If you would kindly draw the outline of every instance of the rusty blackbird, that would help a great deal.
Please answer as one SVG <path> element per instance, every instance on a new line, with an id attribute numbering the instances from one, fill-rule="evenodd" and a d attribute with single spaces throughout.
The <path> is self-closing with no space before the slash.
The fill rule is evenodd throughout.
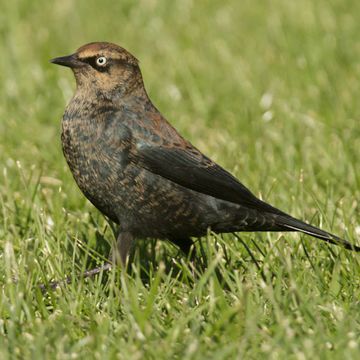
<path id="1" fill-rule="evenodd" d="M 203 154 L 188 141 L 183 138 L 155 107 L 146 93 L 137 59 L 122 47 L 106 42 L 94 42 L 81 47 L 73 54 L 53 59 L 54 64 L 70 67 L 74 73 L 77 85 L 76 91 L 65 111 L 62 123 L 62 144 L 65 157 L 77 184 L 87 198 L 105 215 L 120 226 L 117 242 L 117 254 L 124 265 L 130 248 L 135 238 L 149 238 L 168 239 L 179 247 L 184 252 L 188 254 L 193 243 L 190 237 L 200 237 L 210 229 L 217 233 L 248 231 L 299 231 L 337 245 L 360 252 L 360 248 L 338 237 L 295 218 L 257 198 L 232 175 Z"/>

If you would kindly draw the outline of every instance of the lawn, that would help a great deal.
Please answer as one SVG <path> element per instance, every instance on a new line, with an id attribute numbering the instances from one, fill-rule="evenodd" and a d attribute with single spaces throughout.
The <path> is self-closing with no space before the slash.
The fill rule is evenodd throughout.
<path id="1" fill-rule="evenodd" d="M 0 85 L 0 359 L 305 359 L 360 359 L 360 256 L 304 235 L 291 233 L 247 233 L 216 235 L 211 232 L 197 244 L 197 252 L 203 263 L 195 272 L 191 270 L 186 259 L 171 244 L 150 239 L 138 241 L 132 255 L 133 261 L 127 272 L 117 268 L 90 279 L 78 279 L 79 273 L 103 263 L 114 237 L 109 224 L 79 191 L 63 158 L 60 142 L 60 124 L 62 113 L 76 86 L 70 70 L 50 65 L 49 58 L 68 54 L 85 43 L 98 40 L 112 41 L 130 50 L 140 61 L 146 87 L 154 103 L 176 128 L 196 146 L 234 174 L 257 195 L 279 208 L 356 243 L 360 244 L 360 2 L 353 0 L 195 1 L 191 0 L 59 1 L 0 0 Z M 40 291 L 39 284 L 62 279 L 72 275 L 71 284 L 46 293 Z"/>

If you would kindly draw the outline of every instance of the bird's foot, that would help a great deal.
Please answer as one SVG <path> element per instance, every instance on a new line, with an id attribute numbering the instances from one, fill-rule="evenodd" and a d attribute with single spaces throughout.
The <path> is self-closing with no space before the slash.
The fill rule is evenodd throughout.
<path id="1" fill-rule="evenodd" d="M 67 276 L 64 280 L 56 281 L 52 281 L 46 284 L 40 284 L 39 287 L 42 292 L 45 293 L 49 290 L 55 290 L 60 287 L 68 284 L 71 283 L 72 278 L 71 276 Z M 85 271 L 83 274 L 78 277 L 79 279 L 90 278 L 102 272 L 103 272 L 107 271 L 111 269 L 113 265 L 109 262 L 107 262 L 101 266 L 95 268 L 90 270 Z"/>

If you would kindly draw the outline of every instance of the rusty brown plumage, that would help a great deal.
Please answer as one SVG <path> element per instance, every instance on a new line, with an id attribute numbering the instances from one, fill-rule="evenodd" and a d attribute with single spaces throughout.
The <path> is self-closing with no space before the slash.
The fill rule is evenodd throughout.
<path id="1" fill-rule="evenodd" d="M 339 244 L 358 252 L 359 248 L 331 234 L 296 219 L 258 199 L 232 175 L 208 158 L 180 135 L 166 120 L 150 101 L 145 89 L 137 59 L 123 48 L 111 43 L 97 42 L 82 46 L 74 54 L 54 59 L 54 63 L 70 67 L 73 71 L 77 82 L 77 89 L 64 114 L 62 124 L 62 141 L 64 154 L 76 182 L 87 198 L 105 215 L 120 225 L 118 249 L 123 264 L 134 239 L 152 237 L 171 240 L 185 252 L 189 252 L 192 242 L 190 238 L 204 235 L 209 228 L 216 232 L 255 231 L 300 231 L 329 242 Z"/>

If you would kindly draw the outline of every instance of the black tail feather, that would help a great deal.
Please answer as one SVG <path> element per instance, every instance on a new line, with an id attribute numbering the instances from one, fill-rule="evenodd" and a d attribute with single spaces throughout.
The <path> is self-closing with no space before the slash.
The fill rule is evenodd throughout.
<path id="1" fill-rule="evenodd" d="M 360 247 L 349 242 L 334 235 L 309 224 L 286 215 L 276 215 L 276 223 L 289 231 L 299 231 L 330 243 L 344 247 L 344 248 L 358 252 L 360 252 Z"/>

